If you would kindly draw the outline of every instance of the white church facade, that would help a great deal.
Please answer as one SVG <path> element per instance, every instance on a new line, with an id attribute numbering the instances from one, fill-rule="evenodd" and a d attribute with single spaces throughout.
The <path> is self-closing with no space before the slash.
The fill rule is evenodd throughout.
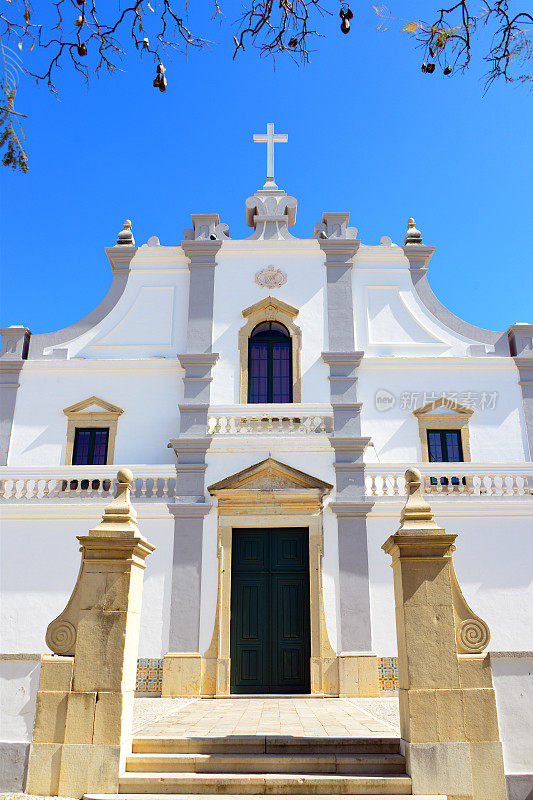
<path id="1" fill-rule="evenodd" d="M 380 546 L 395 529 L 404 498 L 404 471 L 409 464 L 420 469 L 437 521 L 460 539 L 455 568 L 468 602 L 490 626 L 492 652 L 521 654 L 533 650 L 532 599 L 528 592 L 533 554 L 533 324 L 513 324 L 504 333 L 481 329 L 457 318 L 433 295 L 426 277 L 435 247 L 426 245 L 412 219 L 400 245 L 384 235 L 378 244 L 365 244 L 345 213 L 324 213 L 307 239 L 292 236 L 298 202 L 275 185 L 271 137 L 266 185 L 245 201 L 250 237 L 235 240 L 216 213 L 194 214 L 181 242 L 162 246 L 155 235 L 139 247 L 128 220 L 115 245 L 106 249 L 113 277 L 107 296 L 85 319 L 54 333 L 33 335 L 22 325 L 3 328 L 0 358 L 2 409 L 1 429 L 2 597 L 1 648 L 7 660 L 45 652 L 44 632 L 68 601 L 79 560 L 77 541 L 98 520 L 112 492 L 117 465 L 130 467 L 135 477 L 133 500 L 144 536 L 156 546 L 145 573 L 139 657 L 156 671 L 142 688 L 175 696 L 287 693 L 345 696 L 372 695 L 395 688 L 383 670 L 396 653 L 392 570 Z M 47 648 L 61 655 L 73 652 L 72 634 L 62 614 L 61 625 L 48 629 Z M 488 644 L 475 615 L 463 635 L 464 652 L 477 652 Z M 461 265 L 448 265 L 450 280 L 461 281 Z"/>

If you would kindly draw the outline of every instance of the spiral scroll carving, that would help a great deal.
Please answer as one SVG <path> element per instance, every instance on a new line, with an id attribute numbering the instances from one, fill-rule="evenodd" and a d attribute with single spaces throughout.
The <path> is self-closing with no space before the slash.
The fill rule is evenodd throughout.
<path id="1" fill-rule="evenodd" d="M 480 620 L 472 619 L 465 619 L 457 626 L 457 637 L 463 648 L 470 653 L 481 653 L 487 646 L 490 639 L 490 633 L 487 625 Z"/>
<path id="2" fill-rule="evenodd" d="M 47 629 L 46 638 L 46 643 L 51 650 L 58 655 L 74 655 L 75 644 L 76 640 L 76 629 L 72 623 L 64 619 L 59 619 L 51 623 Z"/>

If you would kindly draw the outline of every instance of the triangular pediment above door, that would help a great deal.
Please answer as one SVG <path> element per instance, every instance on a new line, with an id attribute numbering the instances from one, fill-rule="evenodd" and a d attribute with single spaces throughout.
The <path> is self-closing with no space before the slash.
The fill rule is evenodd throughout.
<path id="1" fill-rule="evenodd" d="M 319 490 L 324 495 L 333 489 L 332 485 L 270 457 L 207 487 L 211 495 L 226 490 L 270 491 L 305 490 Z"/>

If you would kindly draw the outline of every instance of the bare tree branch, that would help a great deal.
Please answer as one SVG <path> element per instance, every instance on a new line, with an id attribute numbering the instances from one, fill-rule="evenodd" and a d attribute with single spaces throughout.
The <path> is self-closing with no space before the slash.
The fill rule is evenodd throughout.
<path id="1" fill-rule="evenodd" d="M 192 48 L 199 51 L 213 43 L 192 29 L 186 0 L 183 12 L 176 7 L 177 0 L 121 0 L 86 0 L 40 0 L 37 12 L 33 9 L 30 0 L 9 0 L 0 14 L 0 43 L 2 47 L 3 68 L 0 77 L 3 100 L 0 109 L 0 147 L 7 147 L 4 163 L 27 170 L 27 160 L 22 143 L 24 132 L 12 123 L 24 115 L 14 109 L 19 70 L 56 93 L 57 74 L 66 67 L 72 67 L 86 81 L 105 70 L 111 74 L 119 69 L 128 49 L 152 61 L 156 70 L 153 86 L 166 92 L 167 80 L 163 59 L 170 50 L 186 54 Z M 498 79 L 533 85 L 533 15 L 530 11 L 511 10 L 511 3 L 524 0 L 451 0 L 452 5 L 435 10 L 434 22 L 395 19 L 386 6 L 371 6 L 381 19 L 378 30 L 386 30 L 390 24 L 402 23 L 401 30 L 412 36 L 424 53 L 423 71 L 432 74 L 438 65 L 445 74 L 460 73 L 471 67 L 474 45 L 482 30 L 490 32 L 490 44 L 482 59 L 486 63 L 485 91 Z M 231 29 L 234 45 L 233 60 L 250 44 L 259 50 L 260 55 L 286 55 L 304 64 L 310 61 L 310 44 L 323 35 L 323 16 L 336 13 L 334 0 L 242 0 L 240 16 Z M 210 18 L 225 22 L 221 0 L 196 0 L 195 9 L 203 2 Z M 340 0 L 341 31 L 348 34 L 353 14 L 346 0 Z M 15 51 L 25 53 L 26 64 L 14 66 L 4 55 Z"/>

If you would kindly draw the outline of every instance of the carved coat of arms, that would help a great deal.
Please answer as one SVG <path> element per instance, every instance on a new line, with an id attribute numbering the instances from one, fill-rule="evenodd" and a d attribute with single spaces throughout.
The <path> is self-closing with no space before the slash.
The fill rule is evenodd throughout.
<path id="1" fill-rule="evenodd" d="M 274 288 L 283 286 L 287 281 L 287 275 L 282 270 L 271 265 L 270 265 L 262 269 L 255 274 L 255 283 L 259 286 L 269 288 Z"/>

